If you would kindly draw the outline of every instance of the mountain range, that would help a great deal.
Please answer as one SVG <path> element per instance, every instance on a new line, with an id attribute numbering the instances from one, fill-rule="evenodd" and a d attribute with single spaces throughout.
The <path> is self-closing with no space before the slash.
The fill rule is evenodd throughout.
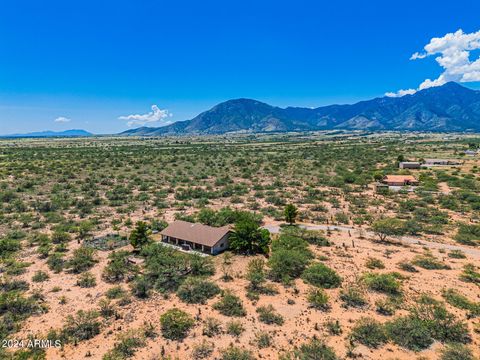
<path id="1" fill-rule="evenodd" d="M 220 134 L 239 132 L 272 132 L 295 131 L 330 130 L 334 129 L 379 131 L 384 130 L 411 131 L 457 131 L 462 132 L 471 131 L 480 132 L 480 91 L 470 89 L 453 82 L 441 86 L 424 89 L 413 94 L 400 97 L 382 97 L 347 105 L 333 105 L 314 108 L 290 107 L 284 108 L 276 107 L 253 99 L 236 99 L 223 102 L 189 120 L 176 122 L 162 127 L 142 127 L 125 131 L 120 134 L 127 136 L 152 136 L 189 134 L 193 135 Z"/>
<path id="2" fill-rule="evenodd" d="M 48 130 L 47 131 L 33 132 L 21 134 L 16 134 L 6 135 L 0 136 L 6 138 L 30 138 L 53 137 L 83 137 L 92 136 L 93 134 L 87 131 L 83 130 L 75 129 L 70 130 L 62 131 L 57 132 Z"/>

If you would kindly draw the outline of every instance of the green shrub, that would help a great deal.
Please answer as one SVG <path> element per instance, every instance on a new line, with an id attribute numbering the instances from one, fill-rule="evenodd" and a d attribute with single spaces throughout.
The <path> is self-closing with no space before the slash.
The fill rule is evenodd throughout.
<path id="1" fill-rule="evenodd" d="M 392 341 L 398 345 L 407 349 L 415 351 L 420 351 L 427 348 L 432 344 L 434 340 L 431 334 L 431 332 L 426 323 L 415 317 L 406 316 L 404 317 L 400 317 L 386 324 L 387 334 Z"/>
<path id="2" fill-rule="evenodd" d="M 311 259 L 313 256 L 312 252 L 309 249 L 309 243 L 300 237 L 293 235 L 287 233 L 287 234 L 282 233 L 276 240 L 272 242 L 271 250 L 274 252 L 281 250 L 293 250 L 297 251 L 301 253 L 306 257 Z"/>
<path id="3" fill-rule="evenodd" d="M 141 348 L 145 345 L 145 341 L 144 337 L 139 335 L 137 331 L 129 331 L 119 336 L 119 341 L 115 344 L 113 349 L 103 356 L 102 360 L 125 360 L 130 358 L 134 356 L 137 350 Z"/>
<path id="4" fill-rule="evenodd" d="M 467 325 L 461 321 L 457 320 L 453 314 L 449 313 L 443 304 L 426 296 L 422 296 L 417 302 L 418 305 L 411 310 L 412 315 L 420 319 L 424 322 L 429 325 L 431 331 L 432 337 L 436 340 L 443 342 L 457 342 L 466 343 L 471 341 Z"/>
<path id="5" fill-rule="evenodd" d="M 246 312 L 243 306 L 241 299 L 229 291 L 225 291 L 222 295 L 221 299 L 216 303 L 213 306 L 214 309 L 219 311 L 222 315 L 229 316 L 241 317 L 246 315 Z"/>
<path id="6" fill-rule="evenodd" d="M 21 244 L 19 240 L 13 239 L 6 237 L 1 239 L 0 240 L 0 258 L 8 258 L 12 255 L 14 254 L 21 249 Z"/>
<path id="7" fill-rule="evenodd" d="M 25 273 L 27 268 L 32 264 L 27 262 L 18 261 L 14 259 L 11 259 L 4 262 L 5 266 L 5 274 L 11 276 L 16 276 L 21 275 Z"/>
<path id="8" fill-rule="evenodd" d="M 77 342 L 90 339 L 94 337 L 100 333 L 101 324 L 98 320 L 98 313 L 94 311 L 87 311 L 79 310 L 76 314 L 76 316 L 69 315 L 66 320 L 66 323 L 62 331 L 62 337 L 68 342 Z"/>
<path id="9" fill-rule="evenodd" d="M 229 346 L 229 347 L 221 351 L 221 360 L 254 360 L 255 358 L 251 352 L 245 349 L 239 348 L 232 345 Z"/>
<path id="10" fill-rule="evenodd" d="M 126 291 L 120 286 L 115 286 L 107 290 L 106 295 L 107 298 L 110 299 L 118 299 L 123 297 L 126 295 Z"/>
<path id="11" fill-rule="evenodd" d="M 313 257 L 313 255 L 308 248 L 308 243 L 304 240 L 298 237 L 286 234 L 281 234 L 272 244 L 272 251 L 268 263 L 270 269 L 270 277 L 275 281 L 281 281 L 285 283 L 289 283 L 293 279 L 297 278 L 301 275 L 305 268 Z"/>
<path id="12" fill-rule="evenodd" d="M 272 336 L 267 332 L 263 332 L 263 331 L 255 334 L 255 341 L 257 345 L 258 348 L 261 349 L 270 347 L 272 344 Z"/>
<path id="13" fill-rule="evenodd" d="M 386 299 L 380 299 L 375 302 L 376 308 L 377 313 L 382 314 L 380 315 L 390 316 L 394 315 L 400 304 L 398 303 L 402 301 L 402 298 L 398 296 L 395 297 L 391 296 Z"/>
<path id="14" fill-rule="evenodd" d="M 316 288 L 314 289 L 310 289 L 310 290 L 307 296 L 307 299 L 311 307 L 322 310 L 328 310 L 330 307 L 329 302 L 329 298 L 327 294 L 324 289 L 320 288 Z"/>
<path id="15" fill-rule="evenodd" d="M 240 321 L 231 321 L 226 324 L 226 332 L 230 335 L 237 337 L 239 337 L 245 330 L 244 326 L 243 325 Z"/>
<path id="16" fill-rule="evenodd" d="M 55 244 L 59 244 L 66 243 L 70 241 L 70 235 L 64 231 L 59 230 L 55 230 L 53 234 L 52 235 L 52 242 Z"/>
<path id="17" fill-rule="evenodd" d="M 213 337 L 222 333 L 222 327 L 221 323 L 218 319 L 210 317 L 207 317 L 204 322 L 204 325 L 202 331 L 202 335 L 204 335 L 208 337 Z"/>
<path id="18" fill-rule="evenodd" d="M 466 257 L 465 253 L 461 250 L 453 250 L 448 253 L 448 257 L 456 259 L 465 259 Z"/>
<path id="19" fill-rule="evenodd" d="M 178 289 L 177 294 L 181 300 L 187 303 L 196 304 L 205 304 L 208 299 L 212 298 L 220 292 L 220 288 L 214 283 L 210 281 L 200 278 L 193 277 L 189 277 Z"/>
<path id="20" fill-rule="evenodd" d="M 105 318 L 109 318 L 114 316 L 118 316 L 115 306 L 110 303 L 110 300 L 106 299 L 101 299 L 98 304 L 99 304 L 99 313 Z"/>
<path id="21" fill-rule="evenodd" d="M 259 321 L 264 322 L 262 323 L 269 324 L 281 325 L 285 322 L 284 321 L 283 317 L 275 311 L 275 310 L 271 304 L 270 304 L 266 306 L 262 306 L 256 309 L 256 311 L 259 315 Z"/>
<path id="22" fill-rule="evenodd" d="M 412 262 L 412 264 L 423 268 L 429 270 L 441 270 L 450 269 L 450 267 L 437 259 L 432 255 L 430 254 L 425 254 L 427 255 L 420 256 L 416 256 Z"/>
<path id="23" fill-rule="evenodd" d="M 332 269 L 322 263 L 318 263 L 312 265 L 305 270 L 302 275 L 302 279 L 308 283 L 318 287 L 327 288 L 336 288 L 340 285 L 342 280 L 340 276 Z"/>
<path id="24" fill-rule="evenodd" d="M 358 342 L 368 347 L 373 348 L 377 348 L 382 345 L 386 343 L 388 339 L 386 333 L 385 328 L 382 324 L 375 320 L 370 318 L 360 318 L 354 326 L 350 335 L 350 337 L 353 341 Z"/>
<path id="25" fill-rule="evenodd" d="M 480 316 L 480 303 L 476 303 L 471 301 L 466 297 L 460 294 L 457 290 L 451 288 L 449 289 L 443 289 L 442 295 L 446 301 L 449 304 L 460 309 L 467 310 L 471 316 Z"/>
<path id="26" fill-rule="evenodd" d="M 54 253 L 48 256 L 47 264 L 50 270 L 51 270 L 56 273 L 60 273 L 63 269 L 65 264 L 64 255 L 60 253 Z"/>
<path id="27" fill-rule="evenodd" d="M 359 284 L 355 284 L 353 285 L 349 285 L 340 291 L 340 298 L 343 303 L 343 307 L 355 307 L 360 308 L 366 306 L 368 303 L 365 297 L 365 291 L 363 287 Z"/>
<path id="28" fill-rule="evenodd" d="M 463 281 L 472 283 L 476 284 L 480 284 L 480 272 L 478 272 L 476 266 L 472 264 L 465 264 L 464 267 L 462 274 L 460 275 L 460 279 Z"/>
<path id="29" fill-rule="evenodd" d="M 458 230 L 457 234 L 455 236 L 455 240 L 460 243 L 467 245 L 477 246 L 480 245 L 480 225 L 460 224 Z"/>
<path id="30" fill-rule="evenodd" d="M 407 262 L 401 262 L 403 263 L 399 263 L 398 266 L 401 270 L 413 273 L 415 273 L 419 271 L 411 264 Z"/>
<path id="31" fill-rule="evenodd" d="M 193 346 L 192 354 L 192 358 L 195 359 L 205 359 L 209 358 L 213 354 L 214 348 L 214 344 L 203 340 L 202 342 Z"/>
<path id="32" fill-rule="evenodd" d="M 397 278 L 398 276 L 394 273 L 386 273 L 382 274 L 374 273 L 367 273 L 363 275 L 363 279 L 367 287 L 372 290 L 390 295 L 399 295 L 401 292 L 401 285 Z"/>
<path id="33" fill-rule="evenodd" d="M 0 279 L 0 290 L 3 292 L 21 291 L 25 291 L 29 289 L 29 283 L 23 280 L 11 279 L 4 277 Z"/>
<path id="34" fill-rule="evenodd" d="M 32 281 L 35 282 L 43 282 L 49 279 L 49 274 L 41 270 L 37 270 L 39 271 L 36 271 L 32 278 Z"/>
<path id="35" fill-rule="evenodd" d="M 270 269 L 270 277 L 275 281 L 281 281 L 288 284 L 292 279 L 298 278 L 302 273 L 308 264 L 310 259 L 301 252 L 296 250 L 288 250 L 282 249 L 274 252 L 272 254 L 268 261 Z"/>
<path id="36" fill-rule="evenodd" d="M 263 259 L 257 258 L 249 261 L 247 269 L 246 279 L 249 281 L 248 290 L 251 292 L 261 292 L 261 291 L 266 280 L 265 271 L 265 264 Z"/>
<path id="37" fill-rule="evenodd" d="M 115 283 L 124 280 L 127 276 L 135 274 L 138 272 L 138 267 L 130 262 L 127 258 L 131 255 L 128 251 L 122 250 L 112 252 L 108 257 L 109 261 L 105 267 L 102 276 L 104 280 L 110 283 Z"/>
<path id="38" fill-rule="evenodd" d="M 385 267 L 384 263 L 379 259 L 373 258 L 368 258 L 366 262 L 366 267 L 373 270 L 374 269 L 384 269 Z"/>
<path id="39" fill-rule="evenodd" d="M 78 279 L 77 281 L 77 285 L 83 288 L 90 288 L 96 286 L 96 280 L 95 276 L 92 273 L 88 272 L 84 272 L 86 273 L 81 274 Z"/>
<path id="40" fill-rule="evenodd" d="M 301 345 L 298 350 L 295 350 L 291 356 L 295 359 L 306 360 L 312 359 L 319 360 L 337 360 L 338 358 L 333 349 L 327 345 L 322 341 L 317 339 L 313 339 L 306 343 Z"/>
<path id="41" fill-rule="evenodd" d="M 132 294 L 137 297 L 141 299 L 144 299 L 149 297 L 151 290 L 151 286 L 152 286 L 148 280 L 143 276 L 137 276 L 134 280 L 130 285 Z"/>
<path id="42" fill-rule="evenodd" d="M 194 325 L 194 319 L 184 311 L 175 308 L 167 311 L 163 314 L 160 318 L 161 327 L 163 336 L 168 339 L 173 340 L 180 340 L 186 337 L 189 331 Z"/>
<path id="43" fill-rule="evenodd" d="M 341 335 L 343 331 L 342 330 L 341 326 L 338 320 L 332 321 L 334 320 L 332 320 L 325 322 L 325 326 L 327 330 L 330 335 Z"/>
<path id="44" fill-rule="evenodd" d="M 429 347 L 435 340 L 443 342 L 468 343 L 471 339 L 468 329 L 465 323 L 459 321 L 450 313 L 446 309 L 444 305 L 437 301 L 426 296 L 422 296 L 417 301 L 417 305 L 411 309 L 410 315 L 398 318 L 386 324 L 387 331 L 391 339 L 398 345 L 414 351 L 419 351 Z"/>
<path id="45" fill-rule="evenodd" d="M 443 349 L 442 349 L 441 353 L 440 360 L 475 360 L 471 350 L 467 347 L 465 345 L 459 344 L 449 344 Z"/>
<path id="46" fill-rule="evenodd" d="M 11 316 L 13 320 L 19 320 L 24 319 L 34 314 L 38 314 L 46 311 L 46 309 L 41 303 L 38 298 L 34 296 L 26 297 L 19 291 L 14 290 L 7 292 L 0 292 L 0 315 Z"/>
<path id="47" fill-rule="evenodd" d="M 94 257 L 95 253 L 95 249 L 88 247 L 81 247 L 73 251 L 73 257 L 66 262 L 66 268 L 70 270 L 71 272 L 76 273 L 80 273 L 88 270 L 94 266 L 98 262 Z"/>
<path id="48" fill-rule="evenodd" d="M 214 268 L 211 257 L 202 257 L 198 255 L 186 254 L 159 244 L 153 243 L 143 248 L 141 253 L 145 258 L 145 265 L 144 274 L 142 277 L 148 287 L 163 293 L 168 293 L 177 291 L 179 286 L 183 283 L 188 276 L 205 276 L 214 274 Z"/>

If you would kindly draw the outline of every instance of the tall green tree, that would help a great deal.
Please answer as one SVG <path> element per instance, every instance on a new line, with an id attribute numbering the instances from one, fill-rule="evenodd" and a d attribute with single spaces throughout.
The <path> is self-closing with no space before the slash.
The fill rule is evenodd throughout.
<path id="1" fill-rule="evenodd" d="M 145 222 L 141 221 L 140 221 L 136 223 L 136 225 L 135 229 L 131 232 L 129 240 L 130 240 L 130 244 L 137 250 L 141 249 L 142 248 L 150 242 L 150 230 L 148 226 Z"/>
<path id="2" fill-rule="evenodd" d="M 386 241 L 387 237 L 392 236 L 392 237 L 401 236 L 406 234 L 407 230 L 405 226 L 405 222 L 399 219 L 393 218 L 386 218 L 380 219 L 375 221 L 372 225 L 372 229 L 375 234 L 379 239 L 382 242 Z"/>
<path id="3" fill-rule="evenodd" d="M 234 251 L 249 254 L 261 253 L 264 254 L 268 253 L 270 242 L 270 234 L 268 230 L 262 229 L 254 219 L 247 217 L 240 220 L 235 224 L 234 229 L 229 239 L 230 245 L 230 249 Z"/>
<path id="4" fill-rule="evenodd" d="M 292 204 L 287 204 L 284 211 L 285 219 L 285 221 L 291 225 L 294 223 L 295 223 L 297 215 L 298 215 L 298 210 L 296 206 Z"/>

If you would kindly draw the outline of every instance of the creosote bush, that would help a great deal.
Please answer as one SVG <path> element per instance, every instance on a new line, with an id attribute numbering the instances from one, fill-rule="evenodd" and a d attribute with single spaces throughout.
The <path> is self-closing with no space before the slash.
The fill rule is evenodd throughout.
<path id="1" fill-rule="evenodd" d="M 246 312 L 243 306 L 243 304 L 240 298 L 229 291 L 224 291 L 222 295 L 220 300 L 213 305 L 213 308 L 221 313 L 222 315 L 236 317 L 241 317 L 246 315 Z"/>
<path id="2" fill-rule="evenodd" d="M 275 311 L 275 310 L 271 304 L 270 304 L 266 306 L 257 307 L 256 311 L 259 315 L 259 320 L 264 323 L 269 325 L 273 324 L 277 325 L 281 325 L 285 322 L 284 321 L 283 317 Z"/>
<path id="3" fill-rule="evenodd" d="M 212 298 L 220 292 L 220 288 L 214 283 L 210 281 L 200 278 L 193 277 L 189 277 L 178 289 L 177 294 L 181 300 L 187 303 L 196 304 L 205 304 L 207 300 Z"/>
<path id="4" fill-rule="evenodd" d="M 368 347 L 373 348 L 377 348 L 381 346 L 386 343 L 388 339 L 386 333 L 384 326 L 376 320 L 369 318 L 360 318 L 355 325 L 352 330 L 350 337 L 353 341 L 358 342 Z"/>
<path id="5" fill-rule="evenodd" d="M 193 326 L 195 321 L 192 317 L 185 312 L 176 308 L 168 310 L 163 314 L 161 315 L 160 319 L 162 334 L 166 339 L 175 340 L 180 340 L 186 337 L 189 331 Z"/>
<path id="6" fill-rule="evenodd" d="M 307 296 L 307 299 L 311 307 L 316 308 L 314 309 L 325 310 L 323 311 L 330 309 L 329 300 L 329 298 L 325 290 L 321 288 L 311 288 Z"/>
<path id="7" fill-rule="evenodd" d="M 94 337 L 100 333 L 101 325 L 100 321 L 98 319 L 98 313 L 94 311 L 87 311 L 79 310 L 74 317 L 72 314 L 67 317 L 65 325 L 61 332 L 61 337 L 66 341 L 75 343 L 81 341 L 88 340 Z"/>
<path id="8" fill-rule="evenodd" d="M 377 273 L 367 273 L 363 275 L 363 280 L 367 287 L 372 290 L 390 295 L 399 295 L 401 292 L 401 284 L 399 280 L 398 281 L 399 276 L 395 273 L 385 273 L 381 274 Z"/>
<path id="9" fill-rule="evenodd" d="M 336 288 L 340 286 L 342 281 L 341 277 L 332 269 L 322 263 L 318 263 L 312 265 L 305 270 L 302 275 L 302 279 L 306 282 L 310 284 L 315 286 L 329 289 L 332 288 Z"/>

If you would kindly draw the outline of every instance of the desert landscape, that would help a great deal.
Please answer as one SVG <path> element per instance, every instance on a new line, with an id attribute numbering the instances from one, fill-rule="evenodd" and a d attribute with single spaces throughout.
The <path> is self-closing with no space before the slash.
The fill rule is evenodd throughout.
<path id="1" fill-rule="evenodd" d="M 12 138 L 0 140 L 0 253 L 1 257 L 0 338 L 12 342 L 0 349 L 1 359 L 307 359 L 477 359 L 480 355 L 480 139 L 476 134 L 411 132 L 318 131 L 290 133 L 146 137 Z M 229 230 L 229 249 L 213 256 L 186 246 L 164 243 L 165 228 L 178 221 Z M 416 181 L 399 185 L 389 184 L 387 174 Z M 24 346 L 34 340 L 50 341 L 47 347 Z"/>

